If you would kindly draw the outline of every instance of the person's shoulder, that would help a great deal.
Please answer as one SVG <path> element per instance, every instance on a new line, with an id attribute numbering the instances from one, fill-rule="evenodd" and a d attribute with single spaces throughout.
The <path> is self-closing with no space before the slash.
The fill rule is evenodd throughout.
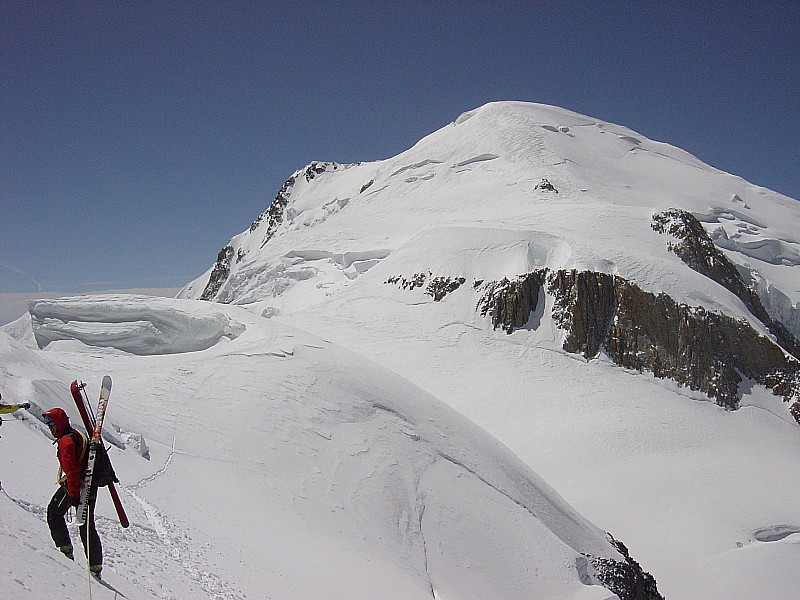
<path id="1" fill-rule="evenodd" d="M 74 429 L 69 429 L 60 436 L 57 441 L 58 441 L 59 446 L 64 445 L 74 445 L 77 443 L 75 438 L 80 439 L 77 433 Z"/>

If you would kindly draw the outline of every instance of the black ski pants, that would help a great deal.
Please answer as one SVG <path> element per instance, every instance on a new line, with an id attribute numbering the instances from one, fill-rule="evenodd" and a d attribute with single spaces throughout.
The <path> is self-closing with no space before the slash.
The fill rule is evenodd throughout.
<path id="1" fill-rule="evenodd" d="M 64 517 L 69 509 L 69 499 L 66 486 L 61 485 L 53 496 L 47 508 L 47 521 L 53 541 L 58 548 L 72 543 Z M 80 537 L 89 562 L 90 566 L 102 565 L 102 545 L 94 523 L 94 512 L 97 494 L 97 487 L 91 487 L 88 500 L 89 508 L 89 517 L 84 525 L 79 527 Z M 87 524 L 89 537 L 89 553 L 86 552 L 87 538 Z"/>

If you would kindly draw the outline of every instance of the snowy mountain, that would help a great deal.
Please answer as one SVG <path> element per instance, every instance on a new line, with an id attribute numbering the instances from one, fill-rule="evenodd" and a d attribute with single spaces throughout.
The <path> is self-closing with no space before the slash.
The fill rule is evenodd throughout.
<path id="1" fill-rule="evenodd" d="M 465 114 L 395 158 L 355 165 L 315 162 L 291 176 L 262 215 L 225 245 L 214 264 L 175 299 L 105 296 L 31 302 L 29 316 L 0 329 L 3 398 L 35 405 L 2 428 L 1 445 L 19 450 L 4 468 L 0 555 L 10 574 L 0 582 L 2 597 L 41 597 L 56 580 L 77 597 L 86 576 L 53 549 L 41 516 L 54 486 L 47 480 L 56 458 L 36 414 L 58 404 L 70 411 L 66 389 L 74 377 L 98 384 L 105 372 L 114 378 L 107 439 L 134 525 L 119 530 L 109 503 L 98 507 L 110 581 L 130 598 L 609 598 L 658 597 L 658 591 L 670 598 L 794 598 L 792 568 L 800 558 L 798 353 L 800 333 L 800 203 L 710 167 L 679 149 L 647 139 L 628 129 L 546 105 L 495 102 Z"/>
<path id="2" fill-rule="evenodd" d="M 266 298 L 270 315 L 284 303 L 271 301 L 296 286 L 305 303 L 315 295 L 304 290 L 337 283 L 320 261 L 340 268 L 339 282 L 375 270 L 352 287 L 362 293 L 377 282 L 409 289 L 422 288 L 437 302 L 469 281 L 479 311 L 508 332 L 526 325 L 543 289 L 554 299 L 556 325 L 567 334 L 563 347 L 591 359 L 603 348 L 617 364 L 672 378 L 735 409 L 743 374 L 792 401 L 796 398 L 800 353 L 797 301 L 800 289 L 800 244 L 792 227 L 800 216 L 797 201 L 751 187 L 740 179 L 718 172 L 678 149 L 646 140 L 634 132 L 554 108 L 501 102 L 466 114 L 394 159 L 363 165 L 313 164 L 290 177 L 266 212 L 222 250 L 213 269 L 184 289 L 181 296 L 247 305 Z M 699 341 L 693 333 L 702 329 L 713 333 Z M 800 402 L 791 408 L 800 420 Z"/>

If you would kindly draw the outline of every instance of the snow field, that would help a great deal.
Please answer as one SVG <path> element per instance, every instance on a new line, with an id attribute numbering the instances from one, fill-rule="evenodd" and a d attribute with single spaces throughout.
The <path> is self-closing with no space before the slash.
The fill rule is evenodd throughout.
<path id="1" fill-rule="evenodd" d="M 44 352 L 10 343 L 8 353 L 23 364 L 26 353 L 41 356 L 64 372 L 109 371 L 116 378 L 106 424 L 121 433 L 142 432 L 153 455 L 148 463 L 134 450 L 111 449 L 117 471 L 139 477 L 120 486 L 133 523 L 128 531 L 115 530 L 112 518 L 98 516 L 110 573 L 138 592 L 178 598 L 184 589 L 210 598 L 279 597 L 421 597 L 483 597 L 486 590 L 499 589 L 509 598 L 528 598 L 537 593 L 556 598 L 596 598 L 608 593 L 577 570 L 583 554 L 620 558 L 602 532 L 569 507 L 549 485 L 483 431 L 409 382 L 343 349 L 305 333 L 273 323 L 242 309 L 198 303 L 198 310 L 217 321 L 224 315 L 241 333 L 234 339 L 223 338 L 208 350 L 150 356 L 73 343 L 48 345 Z M 122 296 L 84 301 L 112 315 L 136 300 Z M 180 314 L 187 302 L 161 299 L 143 320 L 169 320 L 172 301 Z M 86 341 L 106 323 L 59 319 Z M 49 396 L 31 398 L 39 409 L 62 402 Z M 81 300 L 65 303 L 65 316 L 81 312 Z M 493 560 L 482 561 L 486 546 L 492 547 Z M 516 540 L 503 544 L 503 534 L 514 531 Z M 46 438 L 38 431 L 37 445 L 48 446 Z M 44 502 L 52 491 L 36 493 Z"/>
<path id="2" fill-rule="evenodd" d="M 440 303 L 421 302 L 422 291 L 405 292 L 407 304 L 390 299 L 359 300 L 348 296 L 303 310 L 302 317 L 328 339 L 361 351 L 441 398 L 505 443 L 582 513 L 626 544 L 635 558 L 655 576 L 665 597 L 696 598 L 751 598 L 765 592 L 773 598 L 792 598 L 793 581 L 785 576 L 786 566 L 799 558 L 798 534 L 791 534 L 777 542 L 759 542 L 755 532 L 784 524 L 795 530 L 800 520 L 792 499 L 800 490 L 800 476 L 793 466 L 800 446 L 797 426 L 788 416 L 784 402 L 756 385 L 742 399 L 743 409 L 728 413 L 703 396 L 651 376 L 622 369 L 601 358 L 590 361 L 561 351 L 562 334 L 548 318 L 534 320 L 538 329 L 507 334 L 482 327 L 479 318 L 463 319 L 463 310 L 475 300 L 471 291 L 460 289 Z M 368 318 L 370 312 L 383 315 L 379 322 Z M 280 318 L 291 322 L 292 316 L 284 312 Z"/>

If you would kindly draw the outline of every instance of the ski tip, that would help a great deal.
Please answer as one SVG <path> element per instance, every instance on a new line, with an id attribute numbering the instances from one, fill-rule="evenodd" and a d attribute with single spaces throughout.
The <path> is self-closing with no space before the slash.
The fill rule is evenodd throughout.
<path id="1" fill-rule="evenodd" d="M 111 389 L 112 384 L 112 380 L 110 376 L 106 374 L 103 378 L 102 383 L 102 387 L 104 388 Z"/>

